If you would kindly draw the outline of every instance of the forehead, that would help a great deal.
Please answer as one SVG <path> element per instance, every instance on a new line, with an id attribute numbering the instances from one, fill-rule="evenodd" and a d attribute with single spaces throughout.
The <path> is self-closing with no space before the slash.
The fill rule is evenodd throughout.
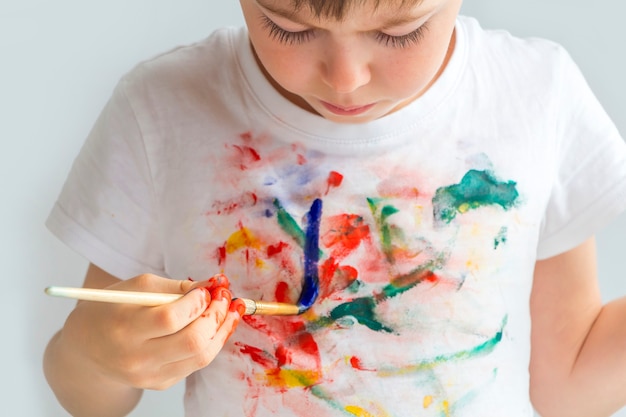
<path id="1" fill-rule="evenodd" d="M 343 20 L 349 16 L 350 12 L 360 8 L 364 8 L 370 10 L 381 11 L 392 14 L 401 13 L 414 9 L 417 6 L 424 2 L 424 0 L 257 0 L 259 4 L 274 9 L 278 8 L 285 13 L 309 13 L 317 18 Z"/>

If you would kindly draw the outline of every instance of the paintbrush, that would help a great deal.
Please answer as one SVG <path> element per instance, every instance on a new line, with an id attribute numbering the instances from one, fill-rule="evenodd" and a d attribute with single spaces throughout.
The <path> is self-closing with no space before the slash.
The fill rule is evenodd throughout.
<path id="1" fill-rule="evenodd" d="M 146 306 L 156 306 L 166 304 L 181 298 L 183 294 L 177 294 L 113 290 L 80 288 L 50 286 L 45 289 L 45 293 L 52 296 L 70 298 L 80 300 L 114 303 L 123 303 Z M 250 299 L 239 298 L 245 302 L 246 309 L 244 315 L 296 315 L 300 313 L 301 309 L 298 305 L 278 302 L 255 301 Z"/>

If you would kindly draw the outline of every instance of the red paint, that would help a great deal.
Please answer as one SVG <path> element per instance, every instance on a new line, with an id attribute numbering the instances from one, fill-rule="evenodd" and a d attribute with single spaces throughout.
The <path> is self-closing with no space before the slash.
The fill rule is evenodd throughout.
<path id="1" fill-rule="evenodd" d="M 218 265 L 220 266 L 224 265 L 224 264 L 226 260 L 226 246 L 224 245 L 225 246 L 218 247 L 217 251 L 218 257 Z"/>
<path id="2" fill-rule="evenodd" d="M 370 369 L 363 367 L 361 360 L 361 359 L 355 356 L 352 356 L 350 359 L 350 365 L 355 369 L 363 371 L 372 371 L 374 370 Z"/>
<path id="3" fill-rule="evenodd" d="M 267 250 L 267 254 L 269 258 L 280 253 L 286 248 L 290 245 L 282 241 L 277 244 L 268 246 Z"/>
<path id="4" fill-rule="evenodd" d="M 353 214 L 342 214 L 326 219 L 326 230 L 321 238 L 324 245 L 332 251 L 332 257 L 342 258 L 346 256 L 360 245 L 362 241 L 368 239 L 370 235 L 370 229 L 361 216 Z"/>
<path id="5" fill-rule="evenodd" d="M 291 364 L 291 355 L 289 349 L 283 345 L 279 345 L 281 346 L 278 346 L 275 353 L 277 361 L 278 366 L 281 367 L 286 365 Z"/>
<path id="6" fill-rule="evenodd" d="M 252 133 L 250 132 L 246 132 L 242 134 L 241 133 L 240 137 L 244 142 L 248 142 L 252 140 Z"/>
<path id="7" fill-rule="evenodd" d="M 306 353 L 313 356 L 319 356 L 319 349 L 317 344 L 315 340 L 311 334 L 307 332 L 302 332 L 298 337 L 298 345 L 301 350 Z"/>
<path id="8" fill-rule="evenodd" d="M 235 344 L 240 348 L 240 352 L 245 355 L 248 355 L 254 362 L 259 364 L 265 368 L 274 368 L 276 365 L 275 359 L 268 353 L 256 347 L 240 343 Z"/>
<path id="9" fill-rule="evenodd" d="M 335 292 L 343 290 L 352 284 L 358 277 L 358 272 L 354 267 L 347 265 L 339 265 L 335 258 L 329 257 L 320 267 L 320 284 L 321 297 L 324 298 L 329 296 Z"/>
<path id="10" fill-rule="evenodd" d="M 276 301 L 281 302 L 289 302 L 288 295 L 289 290 L 289 286 L 285 281 L 281 281 L 277 283 L 275 293 L 275 297 Z"/>
<path id="11" fill-rule="evenodd" d="M 335 171 L 331 171 L 329 174 L 327 181 L 327 188 L 326 193 L 327 195 L 331 188 L 335 188 L 340 186 L 342 183 L 344 176 L 341 174 Z"/>
<path id="12" fill-rule="evenodd" d="M 239 209 L 251 207 L 255 206 L 259 198 L 253 192 L 247 192 L 242 195 L 230 200 L 222 202 L 223 201 L 215 201 L 212 206 L 212 210 L 206 213 L 209 215 L 217 215 L 230 214 L 235 211 Z"/>
<path id="13" fill-rule="evenodd" d="M 249 169 L 249 166 L 261 159 L 260 154 L 254 149 L 248 146 L 243 146 L 233 145 L 233 148 L 238 151 L 239 164 L 240 170 L 245 170 Z"/>
<path id="14" fill-rule="evenodd" d="M 298 154 L 297 157 L 297 161 L 298 165 L 302 165 L 306 164 L 307 160 L 306 159 L 302 154 Z"/>

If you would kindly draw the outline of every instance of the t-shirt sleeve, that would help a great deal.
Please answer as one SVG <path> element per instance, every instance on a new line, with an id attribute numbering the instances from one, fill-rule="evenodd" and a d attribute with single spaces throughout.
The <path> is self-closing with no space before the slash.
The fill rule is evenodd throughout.
<path id="1" fill-rule="evenodd" d="M 103 110 L 74 162 L 65 184 L 46 222 L 47 227 L 62 241 L 88 260 L 113 275 L 123 279 L 143 273 L 163 274 L 163 262 L 152 183 L 152 175 L 141 131 L 125 91 L 125 80 L 122 80 Z"/>
<path id="2" fill-rule="evenodd" d="M 593 235 L 626 208 L 626 145 L 618 130 L 592 92 L 580 71 L 567 53 L 561 50 L 560 60 L 558 68 L 560 85 L 558 98 L 555 102 L 557 148 L 556 153 L 556 164 L 553 178 L 551 195 L 547 205 L 540 234 L 538 250 L 538 259 L 545 259 L 564 252 L 577 246 Z"/>

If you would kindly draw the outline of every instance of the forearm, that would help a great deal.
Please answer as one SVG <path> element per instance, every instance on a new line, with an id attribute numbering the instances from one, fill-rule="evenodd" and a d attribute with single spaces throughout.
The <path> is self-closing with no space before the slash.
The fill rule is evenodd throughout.
<path id="1" fill-rule="evenodd" d="M 75 417 L 113 417 L 126 415 L 135 407 L 142 395 L 142 390 L 117 383 L 106 378 L 81 361 L 74 351 L 74 347 L 68 346 L 63 339 L 62 330 L 50 340 L 44 355 L 44 372 L 49 384 L 63 407 Z"/>
<path id="2" fill-rule="evenodd" d="M 569 383 L 572 399 L 580 399 L 577 407 L 581 416 L 610 416 L 626 403 L 626 298 L 621 298 L 604 306 L 590 330 L 577 358 L 569 378 Z"/>

